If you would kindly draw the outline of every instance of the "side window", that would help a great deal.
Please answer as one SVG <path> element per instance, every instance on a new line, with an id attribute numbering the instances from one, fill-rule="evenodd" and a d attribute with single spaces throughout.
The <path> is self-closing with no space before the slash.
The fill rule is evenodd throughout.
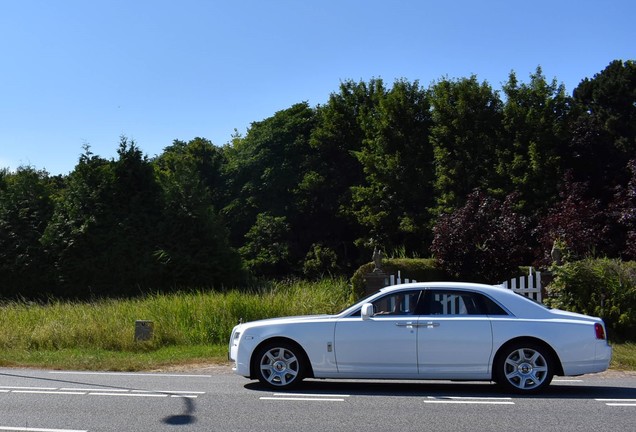
<path id="1" fill-rule="evenodd" d="M 433 315 L 446 315 L 450 316 L 475 315 L 507 315 L 507 312 L 488 297 L 476 292 L 457 290 L 432 290 L 427 293 L 424 310 L 426 314 Z"/>
<path id="2" fill-rule="evenodd" d="M 414 290 L 410 291 L 402 291 L 395 293 L 389 294 L 373 302 L 375 315 L 411 315 L 415 314 L 421 291 L 419 290 Z"/>
<path id="3" fill-rule="evenodd" d="M 483 295 L 479 295 L 482 306 L 486 315 L 509 315 L 506 311 L 496 303 L 488 297 Z"/>
<path id="4" fill-rule="evenodd" d="M 470 292 L 447 290 L 433 290 L 428 297 L 429 302 L 429 311 L 431 315 L 475 315 L 479 313 L 479 309 L 476 305 L 473 297 Z"/>

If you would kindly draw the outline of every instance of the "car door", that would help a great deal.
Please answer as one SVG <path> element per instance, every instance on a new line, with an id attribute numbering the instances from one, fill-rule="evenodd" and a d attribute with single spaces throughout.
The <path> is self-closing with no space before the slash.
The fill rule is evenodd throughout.
<path id="1" fill-rule="evenodd" d="M 350 377 L 373 377 L 396 378 L 408 376 L 413 377 L 417 376 L 417 318 L 414 314 L 421 290 L 409 290 L 390 294 L 374 301 L 374 315 L 365 321 L 359 315 L 340 319 L 335 325 L 334 347 L 338 373 Z"/>
<path id="2" fill-rule="evenodd" d="M 421 378 L 475 379 L 488 377 L 490 358 L 492 354 L 492 333 L 490 320 L 485 310 L 484 303 L 481 298 L 481 294 L 465 290 L 442 289 L 436 290 L 427 290 L 422 300 L 422 314 L 418 320 L 418 371 Z"/>

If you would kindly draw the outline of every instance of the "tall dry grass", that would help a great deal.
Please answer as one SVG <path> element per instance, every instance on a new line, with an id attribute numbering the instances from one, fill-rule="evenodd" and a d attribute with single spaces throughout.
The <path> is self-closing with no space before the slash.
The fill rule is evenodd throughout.
<path id="1" fill-rule="evenodd" d="M 241 319 L 248 321 L 277 316 L 334 313 L 346 306 L 350 290 L 346 281 L 341 279 L 327 279 L 317 282 L 299 281 L 268 283 L 249 292 L 231 291 L 221 293 L 215 292 L 193 291 L 166 295 L 153 293 L 142 298 L 123 300 L 104 300 L 88 303 L 54 301 L 41 305 L 25 302 L 11 302 L 0 306 L 0 349 L 33 350 L 96 349 L 114 351 L 146 351 L 169 346 L 220 344 L 227 343 L 232 327 Z M 153 337 L 148 341 L 141 343 L 134 341 L 136 320 L 149 320 L 153 322 Z"/>

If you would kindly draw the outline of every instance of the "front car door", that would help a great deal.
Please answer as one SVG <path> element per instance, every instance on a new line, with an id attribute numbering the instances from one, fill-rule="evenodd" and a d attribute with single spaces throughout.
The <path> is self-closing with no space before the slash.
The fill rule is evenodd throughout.
<path id="1" fill-rule="evenodd" d="M 369 320 L 363 320 L 359 315 L 340 319 L 335 326 L 334 344 L 335 356 L 339 373 L 348 377 L 378 377 L 387 378 L 416 377 L 418 368 L 416 343 L 418 331 L 415 310 L 421 294 L 422 290 L 406 290 L 388 294 L 374 301 L 374 314 Z"/>

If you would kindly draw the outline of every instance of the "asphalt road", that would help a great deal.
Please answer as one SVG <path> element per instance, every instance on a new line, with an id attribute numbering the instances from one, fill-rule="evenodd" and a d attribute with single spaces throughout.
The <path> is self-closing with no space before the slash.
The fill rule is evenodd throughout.
<path id="1" fill-rule="evenodd" d="M 540 396 L 522 397 L 500 392 L 494 385 L 486 383 L 419 382 L 324 381 L 311 380 L 295 392 L 274 392 L 263 388 L 255 382 L 231 374 L 228 367 L 215 366 L 192 370 L 149 373 L 110 373 L 32 370 L 0 368 L 0 431 L 65 432 L 88 431 L 294 431 L 383 431 L 406 430 L 431 431 L 601 431 L 611 430 L 625 432 L 636 430 L 636 373 L 610 372 L 574 378 L 556 378 L 549 390 Z"/>

